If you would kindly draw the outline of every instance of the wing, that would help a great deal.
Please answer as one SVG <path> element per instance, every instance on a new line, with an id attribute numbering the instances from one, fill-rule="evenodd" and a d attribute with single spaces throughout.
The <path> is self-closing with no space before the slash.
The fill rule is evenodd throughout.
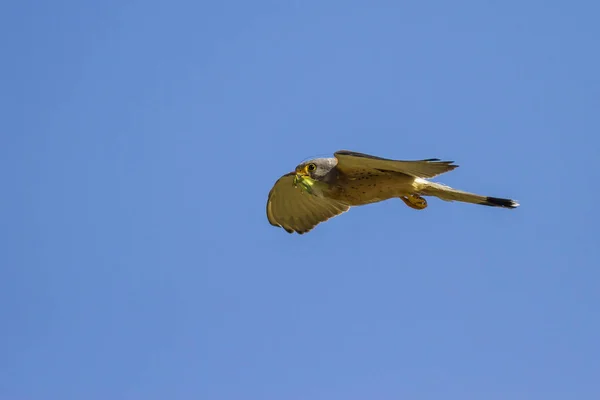
<path id="1" fill-rule="evenodd" d="M 458 165 L 452 165 L 453 161 L 442 161 L 438 159 L 429 159 L 409 161 L 387 159 L 350 151 L 342 150 L 333 154 L 338 160 L 337 167 L 342 170 L 373 169 L 398 172 L 420 178 L 431 178 L 443 173 L 450 171 L 458 167 Z"/>
<path id="2" fill-rule="evenodd" d="M 296 232 L 300 234 L 306 233 L 312 229 L 318 224 L 342 213 L 348 210 L 349 206 L 336 201 L 311 195 L 293 186 L 294 173 L 290 173 L 281 177 L 274 185 L 269 194 L 266 209 L 268 219 L 271 225 L 281 227 L 289 233 Z"/>

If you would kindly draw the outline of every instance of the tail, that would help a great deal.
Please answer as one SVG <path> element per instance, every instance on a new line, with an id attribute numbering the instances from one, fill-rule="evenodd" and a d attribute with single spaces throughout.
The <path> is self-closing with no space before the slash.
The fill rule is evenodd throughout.
<path id="1" fill-rule="evenodd" d="M 421 186 L 419 192 L 423 195 L 437 197 L 445 201 L 456 201 L 482 205 L 495 207 L 499 207 L 512 209 L 517 207 L 520 205 L 517 201 L 510 199 L 500 198 L 484 196 L 458 190 L 438 183 L 426 181 L 420 178 L 417 183 Z"/>

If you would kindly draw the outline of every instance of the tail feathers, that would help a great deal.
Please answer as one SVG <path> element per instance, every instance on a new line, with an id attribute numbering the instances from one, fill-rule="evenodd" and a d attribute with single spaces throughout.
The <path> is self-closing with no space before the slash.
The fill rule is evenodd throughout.
<path id="1" fill-rule="evenodd" d="M 420 191 L 422 195 L 434 196 L 446 201 L 456 201 L 495 207 L 499 207 L 512 209 L 518 207 L 519 203 L 515 200 L 495 197 L 484 196 L 472 193 L 461 191 L 438 183 L 423 181 L 424 185 L 423 189 Z"/>
<path id="2" fill-rule="evenodd" d="M 480 204 L 488 206 L 500 207 L 507 208 L 515 208 L 519 206 L 519 204 L 517 201 L 510 199 L 491 197 L 487 197 L 485 203 L 478 203 Z"/>

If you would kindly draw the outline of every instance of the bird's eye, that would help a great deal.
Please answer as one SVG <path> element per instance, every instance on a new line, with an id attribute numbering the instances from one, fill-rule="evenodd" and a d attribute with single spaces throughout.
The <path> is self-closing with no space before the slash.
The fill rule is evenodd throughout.
<path id="1" fill-rule="evenodd" d="M 316 165 L 312 163 L 310 164 L 308 164 L 307 169 L 312 172 L 313 171 L 316 169 Z"/>

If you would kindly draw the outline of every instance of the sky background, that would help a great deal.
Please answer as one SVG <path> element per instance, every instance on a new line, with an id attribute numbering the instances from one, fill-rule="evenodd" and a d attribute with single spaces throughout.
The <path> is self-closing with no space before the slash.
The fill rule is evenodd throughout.
<path id="1" fill-rule="evenodd" d="M 591 1 L 236 1 L 23 1 L 0 4 L 0 183 L 0 400 L 241 399 L 273 400 L 436 399 L 600 399 L 600 265 L 598 228 L 600 117 L 600 3 Z M 426 211 L 411 210 L 398 199 L 356 208 L 300 237 L 268 224 L 264 209 L 273 182 L 307 158 L 329 155 L 342 148 L 397 159 L 443 158 L 461 166 L 436 180 L 464 190 L 520 200 L 521 208 L 509 210 L 431 200 Z"/>

